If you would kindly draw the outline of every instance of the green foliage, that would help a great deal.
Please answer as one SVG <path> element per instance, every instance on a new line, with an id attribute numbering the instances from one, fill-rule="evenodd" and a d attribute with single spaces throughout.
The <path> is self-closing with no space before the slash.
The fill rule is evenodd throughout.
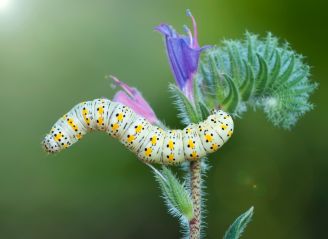
<path id="1" fill-rule="evenodd" d="M 187 125 L 191 123 L 196 123 L 200 121 L 201 119 L 197 110 L 194 106 L 184 94 L 176 85 L 172 84 L 169 84 L 169 89 L 172 95 L 174 102 L 175 105 L 179 113 L 178 116 L 183 124 Z"/>
<path id="2" fill-rule="evenodd" d="M 310 81 L 309 66 L 303 63 L 303 57 L 292 50 L 287 43 L 280 45 L 277 38 L 268 33 L 265 39 L 259 39 L 258 36 L 247 32 L 243 41 L 233 40 L 224 40 L 222 46 L 210 48 L 204 55 L 201 61 L 199 70 L 196 78 L 205 103 L 208 107 L 213 108 L 221 107 L 226 111 L 240 116 L 249 107 L 263 109 L 266 114 L 268 119 L 276 126 L 285 128 L 289 128 L 295 124 L 300 116 L 314 107 L 308 100 L 310 95 L 317 86 L 317 84 Z"/>
<path id="3" fill-rule="evenodd" d="M 160 171 L 153 167 L 154 166 L 149 165 L 153 170 L 155 177 L 159 184 L 162 192 L 163 197 L 166 203 L 169 210 L 169 213 L 175 217 L 179 218 L 182 224 L 186 224 L 190 220 L 193 218 L 193 204 L 191 199 L 189 190 L 186 188 L 185 183 L 181 183 L 175 176 L 170 169 L 164 166 Z"/>
<path id="4" fill-rule="evenodd" d="M 187 125 L 191 123 L 197 123 L 205 119 L 210 115 L 210 111 L 203 99 L 202 93 L 197 83 L 197 81 L 195 78 L 194 83 L 194 99 L 192 103 L 176 85 L 172 84 L 169 85 L 169 90 L 173 98 L 174 102 L 175 105 L 179 113 L 178 116 L 181 122 L 185 125 Z"/>
<path id="5" fill-rule="evenodd" d="M 240 238 L 246 227 L 252 218 L 253 214 L 253 207 L 250 208 L 250 209 L 238 217 L 229 228 L 226 232 L 224 238 L 225 239 L 236 239 Z"/>
<path id="6" fill-rule="evenodd" d="M 183 124 L 197 123 L 209 116 L 210 110 L 219 108 L 238 116 L 246 111 L 248 107 L 255 108 L 261 108 L 266 114 L 268 119 L 276 126 L 287 128 L 293 126 L 302 115 L 313 107 L 309 100 L 309 96 L 318 85 L 309 80 L 309 66 L 303 63 L 303 57 L 292 50 L 287 43 L 280 45 L 277 38 L 269 33 L 265 39 L 260 39 L 254 34 L 246 33 L 244 41 L 225 40 L 221 47 L 214 47 L 207 50 L 201 60 L 198 72 L 195 76 L 193 82 L 194 86 L 193 99 L 189 100 L 178 87 L 172 84 L 169 88 L 179 112 L 178 116 Z M 188 223 L 193 217 L 193 205 L 190 195 L 190 187 L 189 189 L 191 175 L 188 167 L 186 171 L 186 179 L 183 184 L 175 177 L 169 169 L 165 167 L 160 171 L 151 166 L 154 171 L 170 213 L 174 216 L 179 218 L 186 237 L 188 237 Z M 253 215 L 253 207 L 236 219 L 226 232 L 224 239 L 239 239 Z M 201 197 L 203 200 L 203 193 L 201 189 Z"/>

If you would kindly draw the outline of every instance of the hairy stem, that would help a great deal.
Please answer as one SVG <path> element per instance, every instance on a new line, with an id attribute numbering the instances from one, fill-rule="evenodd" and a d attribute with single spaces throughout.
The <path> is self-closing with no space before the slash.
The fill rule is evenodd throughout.
<path id="1" fill-rule="evenodd" d="M 201 160 L 195 160 L 197 161 L 192 161 L 190 164 L 190 175 L 191 179 L 190 182 L 193 206 L 193 217 L 189 222 L 190 235 L 190 239 L 199 239 L 201 234 Z"/>

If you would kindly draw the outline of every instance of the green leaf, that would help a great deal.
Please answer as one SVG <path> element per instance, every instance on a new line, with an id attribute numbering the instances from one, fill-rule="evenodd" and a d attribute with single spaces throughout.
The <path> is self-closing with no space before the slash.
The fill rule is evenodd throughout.
<path id="1" fill-rule="evenodd" d="M 228 83 L 229 87 L 229 93 L 228 95 L 222 103 L 222 107 L 225 111 L 230 112 L 234 112 L 239 102 L 239 98 L 240 98 L 238 89 L 234 82 L 228 75 L 224 75 L 224 77 Z"/>
<path id="2" fill-rule="evenodd" d="M 164 166 L 161 171 L 157 170 L 156 168 L 149 164 L 153 171 L 156 179 L 158 182 L 164 199 L 171 215 L 180 219 L 184 223 L 191 220 L 193 217 L 193 205 L 191 197 L 189 192 L 186 187 L 184 183 L 180 183 L 180 182 L 175 176 L 170 169 Z"/>
<path id="3" fill-rule="evenodd" d="M 275 81 L 273 86 L 277 88 L 278 87 L 288 81 L 291 76 L 292 73 L 294 68 L 295 62 L 295 56 L 293 55 L 291 55 L 290 60 L 288 66 L 285 71 L 281 74 L 277 80 Z"/>
<path id="4" fill-rule="evenodd" d="M 197 123 L 201 120 L 198 115 L 196 110 L 192 104 L 189 100 L 177 86 L 173 84 L 169 84 L 169 89 L 174 99 L 174 102 L 179 112 L 178 116 L 185 125 L 187 125 L 191 123 Z"/>
<path id="5" fill-rule="evenodd" d="M 247 225 L 251 220 L 253 215 L 253 207 L 250 208 L 250 209 L 238 217 L 229 228 L 226 232 L 224 238 L 225 239 L 236 239 L 240 238 L 245 229 Z"/>
<path id="6" fill-rule="evenodd" d="M 200 107 L 200 103 L 203 102 L 203 98 L 201 93 L 199 89 L 198 83 L 194 78 L 193 82 L 193 86 L 194 102 L 194 108 L 196 112 L 197 116 L 197 118 L 200 120 L 194 123 L 197 123 L 202 120 L 203 120 L 202 116 L 202 112 Z"/>
<path id="7" fill-rule="evenodd" d="M 242 80 L 242 72 L 241 68 L 242 66 L 242 62 L 240 54 L 236 45 L 234 42 L 230 42 L 232 43 L 228 44 L 228 51 L 231 61 L 231 71 L 233 79 L 238 83 Z"/>
<path id="8" fill-rule="evenodd" d="M 210 111 L 206 105 L 204 103 L 200 102 L 199 103 L 199 107 L 201 111 L 202 119 L 205 120 L 210 115 Z"/>
<path id="9" fill-rule="evenodd" d="M 212 80 L 216 84 L 206 85 L 205 80 L 200 91 L 204 97 L 204 101 L 210 109 L 220 106 L 230 113 L 240 116 L 249 108 L 255 109 L 259 108 L 263 110 L 268 118 L 274 125 L 288 129 L 295 124 L 300 117 L 313 108 L 309 100 L 311 94 L 318 85 L 310 80 L 309 66 L 305 64 L 302 56 L 291 49 L 287 43 L 280 45 L 278 39 L 269 33 L 264 39 L 259 38 L 255 35 L 247 32 L 243 41 L 235 40 L 224 40 L 222 46 L 211 48 L 205 52 L 200 63 L 200 68 L 203 69 L 196 77 L 197 81 L 205 77 Z"/>
<path id="10" fill-rule="evenodd" d="M 272 82 L 274 82 L 277 78 L 278 80 L 279 72 L 280 74 L 281 64 L 281 60 L 280 55 L 278 51 L 279 50 L 275 50 L 275 60 L 274 65 L 269 75 L 268 86 L 271 86 Z"/>
<path id="11" fill-rule="evenodd" d="M 219 70 L 218 65 L 222 65 L 223 67 L 223 59 L 222 59 L 219 54 L 217 57 L 212 56 L 209 58 L 209 62 L 211 71 L 213 74 L 213 84 L 208 87 L 212 89 L 211 91 L 218 100 L 221 101 L 224 99 L 224 93 L 222 90 L 222 82 L 220 82 L 222 75 Z M 221 90 L 218 90 L 219 89 Z"/>
<path id="12" fill-rule="evenodd" d="M 259 71 L 257 76 L 256 87 L 256 93 L 257 95 L 261 95 L 265 90 L 267 85 L 268 77 L 268 68 L 267 64 L 262 56 L 258 54 L 255 55 L 257 56 L 259 63 Z"/>
<path id="13" fill-rule="evenodd" d="M 271 57 L 272 57 L 274 53 L 276 48 L 277 48 L 277 39 L 275 37 L 274 38 L 270 32 L 269 32 L 266 37 L 265 48 L 264 52 L 263 57 L 264 58 L 269 61 Z"/>
<path id="14" fill-rule="evenodd" d="M 197 116 L 197 117 L 199 120 L 197 123 L 202 120 L 204 120 L 210 115 L 210 111 L 206 105 L 205 106 L 204 99 L 205 98 L 202 94 L 199 89 L 199 87 L 196 79 L 195 78 L 193 82 L 194 96 L 194 106 Z"/>
<path id="15" fill-rule="evenodd" d="M 247 101 L 251 96 L 252 95 L 255 88 L 255 79 L 253 71 L 249 64 L 244 59 L 244 64 L 246 71 L 245 79 L 244 80 L 242 84 L 239 88 L 240 94 L 243 101 Z"/>
<path id="16" fill-rule="evenodd" d="M 217 68 L 215 64 L 214 59 L 212 59 L 210 55 L 203 59 L 207 62 L 207 66 L 209 67 L 205 67 L 205 65 L 200 65 L 199 70 L 202 77 L 202 82 L 198 82 L 201 83 L 199 84 L 206 87 L 206 91 L 208 96 L 213 96 L 215 92 L 214 91 L 216 88 L 215 83 L 216 85 L 216 81 L 214 78 L 216 77 L 217 73 L 216 74 Z"/>
<path id="17" fill-rule="evenodd" d="M 224 60 L 223 55 L 219 54 L 215 54 L 215 56 L 213 53 L 212 58 L 219 64 L 215 64 L 217 65 L 216 72 L 219 73 L 218 76 L 219 78 L 221 74 L 222 76 L 222 72 L 227 72 L 229 67 L 230 66 L 227 66 L 225 59 Z M 217 67 L 219 66 L 220 68 Z"/>
<path id="18" fill-rule="evenodd" d="M 247 59 L 250 65 L 255 65 L 255 52 L 254 54 L 255 46 L 256 36 L 251 34 L 252 33 L 246 32 L 247 52 L 248 52 L 247 55 L 248 58 Z"/>

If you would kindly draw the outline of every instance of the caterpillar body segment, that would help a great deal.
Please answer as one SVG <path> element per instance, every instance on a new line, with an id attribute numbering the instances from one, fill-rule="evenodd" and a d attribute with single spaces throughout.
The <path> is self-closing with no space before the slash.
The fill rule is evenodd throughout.
<path id="1" fill-rule="evenodd" d="M 155 161 L 151 159 L 156 159 L 156 163 L 157 162 L 159 161 L 159 163 L 163 164 L 163 155 L 162 157 L 163 149 L 162 151 L 165 138 L 167 133 L 162 129 L 158 127 L 154 126 L 148 129 L 150 130 L 149 131 L 143 143 L 141 143 L 141 146 L 137 154 L 137 157 L 141 160 L 147 162 L 151 162 Z"/>
<path id="2" fill-rule="evenodd" d="M 164 141 L 162 149 L 162 160 L 163 164 L 170 164 L 181 163 L 181 162 L 185 161 L 184 155 L 183 140 L 183 134 L 181 130 L 168 130 L 164 139 Z"/>
<path id="3" fill-rule="evenodd" d="M 127 106 L 105 99 L 95 99 L 95 100 L 83 102 L 78 104 L 56 122 L 49 133 L 45 137 L 42 143 L 45 150 L 50 153 L 55 153 L 69 147 L 82 138 L 86 134 L 91 131 L 103 131 L 115 138 L 116 138 L 130 150 L 135 153 L 140 160 L 148 163 L 171 164 L 177 164 L 189 160 L 196 160 L 204 156 L 208 153 L 212 153 L 218 150 L 231 136 L 233 132 L 233 121 L 230 115 L 221 110 L 216 111 L 204 121 L 197 124 L 190 124 L 182 130 L 165 130 L 151 124 L 145 119 L 137 114 Z"/>
<path id="4" fill-rule="evenodd" d="M 198 129 L 198 125 L 194 124 L 189 124 L 183 131 L 183 139 L 184 157 L 189 160 L 196 160 L 206 155 L 206 151 L 202 143 L 200 138 Z"/>
<path id="5" fill-rule="evenodd" d="M 224 143 L 223 139 L 220 136 L 212 127 L 210 124 L 205 121 L 204 122 L 200 122 L 198 125 L 198 132 L 203 146 L 208 153 L 212 153 L 218 150 Z"/>
<path id="6" fill-rule="evenodd" d="M 121 139 L 121 141 L 127 148 L 133 152 L 139 152 L 140 149 L 143 143 L 143 142 L 147 141 L 146 138 L 148 138 L 149 133 L 153 130 L 154 126 L 153 126 L 145 119 L 140 117 L 136 117 L 132 122 L 124 133 Z"/>
<path id="7" fill-rule="evenodd" d="M 231 116 L 226 113 L 223 111 L 217 111 L 216 113 L 211 115 L 204 121 L 205 123 L 206 124 L 213 128 L 221 138 L 223 142 L 225 142 L 232 136 L 233 130 L 233 122 Z"/>
<path id="8" fill-rule="evenodd" d="M 121 104 L 115 103 L 117 105 L 114 109 L 111 115 L 109 120 L 109 124 L 107 132 L 110 135 L 115 138 L 121 139 L 121 138 L 132 122 L 135 121 L 136 117 L 137 117 L 135 113 L 129 108 Z"/>

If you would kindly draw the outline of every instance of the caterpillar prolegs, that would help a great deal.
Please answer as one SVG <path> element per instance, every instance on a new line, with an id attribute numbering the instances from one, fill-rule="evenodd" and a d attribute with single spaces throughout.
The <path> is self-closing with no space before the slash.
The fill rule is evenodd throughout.
<path id="1" fill-rule="evenodd" d="M 147 120 L 133 112 L 130 108 L 119 103 L 111 101 L 107 99 L 95 99 L 95 100 L 83 102 L 78 104 L 56 122 L 52 128 L 49 134 L 47 134 L 42 143 L 45 150 L 50 153 L 55 153 L 70 146 L 79 140 L 87 133 L 94 130 L 103 131 L 116 138 L 130 150 L 135 153 L 140 160 L 149 163 L 172 164 L 180 163 L 186 160 L 196 160 L 210 153 L 217 151 L 231 136 L 233 131 L 233 121 L 231 116 L 225 112 L 221 110 L 216 111 L 204 121 L 197 124 L 190 124 L 182 130 L 165 130 L 159 127 L 150 124 Z"/>

